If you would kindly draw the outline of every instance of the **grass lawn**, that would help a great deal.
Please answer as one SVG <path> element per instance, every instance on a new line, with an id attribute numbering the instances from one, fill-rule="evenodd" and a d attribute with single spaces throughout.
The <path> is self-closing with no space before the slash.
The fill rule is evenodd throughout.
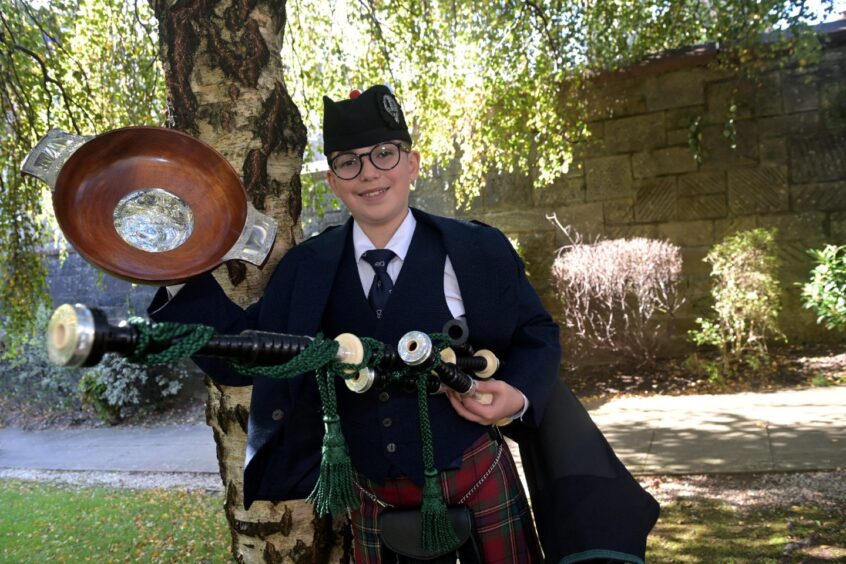
<path id="1" fill-rule="evenodd" d="M 229 535 L 222 508 L 223 498 L 219 495 L 161 490 L 142 491 L 62 486 L 8 480 L 0 483 L 0 562 L 19 563 L 63 562 L 229 562 Z M 681 499 L 663 506 L 661 519 L 649 539 L 648 559 L 649 563 L 755 563 L 846 562 L 846 508 L 808 504 L 777 508 L 740 509 L 722 501 L 711 499 Z"/>
<path id="2" fill-rule="evenodd" d="M 105 563 L 110 562 L 231 562 L 229 551 L 230 538 L 223 509 L 223 496 L 172 490 L 126 490 L 64 486 L 10 480 L 0 482 L 0 563 L 85 562 Z"/>
<path id="3" fill-rule="evenodd" d="M 661 518 L 649 538 L 647 554 L 650 562 L 665 563 L 753 563 L 846 562 L 846 507 L 821 507 L 812 503 L 779 508 L 738 508 L 721 501 L 708 499 L 690 499 L 663 505 Z"/>

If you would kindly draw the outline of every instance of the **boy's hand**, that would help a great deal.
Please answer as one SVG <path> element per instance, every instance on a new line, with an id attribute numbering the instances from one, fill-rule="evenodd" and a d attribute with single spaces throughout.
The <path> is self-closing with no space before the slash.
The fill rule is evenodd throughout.
<path id="1" fill-rule="evenodd" d="M 464 397 L 452 390 L 447 390 L 446 394 L 455 411 L 465 419 L 485 425 L 491 425 L 504 418 L 510 418 L 521 412 L 524 406 L 524 398 L 521 392 L 506 382 L 492 378 L 490 379 L 477 381 L 476 392 L 490 394 L 493 398 L 490 404 L 482 404 L 471 396 Z"/>

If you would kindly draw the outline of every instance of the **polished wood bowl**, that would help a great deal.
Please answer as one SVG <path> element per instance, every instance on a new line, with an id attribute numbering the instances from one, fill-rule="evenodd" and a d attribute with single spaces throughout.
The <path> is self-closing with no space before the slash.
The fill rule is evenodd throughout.
<path id="1" fill-rule="evenodd" d="M 153 127 L 128 127 L 107 132 L 83 144 L 62 166 L 53 191 L 54 210 L 64 235 L 85 259 L 106 272 L 130 281 L 151 284 L 180 282 L 217 267 L 244 230 L 248 210 L 246 193 L 237 173 L 221 154 L 201 141 L 175 130 Z M 149 252 L 127 243 L 118 233 L 114 225 L 114 210 L 122 198 L 137 190 L 161 188 L 181 198 L 193 212 L 193 232 L 179 247 L 161 252 Z"/>

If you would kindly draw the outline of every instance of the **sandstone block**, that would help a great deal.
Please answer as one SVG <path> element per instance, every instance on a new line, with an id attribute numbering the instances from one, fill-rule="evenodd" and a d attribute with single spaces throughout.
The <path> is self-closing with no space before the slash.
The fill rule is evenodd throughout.
<path id="1" fill-rule="evenodd" d="M 605 233 L 603 218 L 603 205 L 600 201 L 559 207 L 555 209 L 555 213 L 562 226 L 570 226 L 587 241 L 591 241 Z M 556 241 L 556 248 L 570 242 L 555 226 Z"/>
<path id="2" fill-rule="evenodd" d="M 675 129 L 666 131 L 667 139 L 667 146 L 688 146 L 689 142 L 690 132 L 686 127 L 685 129 Z"/>
<path id="3" fill-rule="evenodd" d="M 789 138 L 788 147 L 790 163 L 790 178 L 793 183 L 805 183 L 837 180 L 846 178 L 846 131 L 837 133 L 820 133 L 810 136 Z"/>
<path id="4" fill-rule="evenodd" d="M 483 206 L 487 210 L 519 209 L 525 207 L 526 202 L 532 202 L 533 182 L 529 176 L 517 173 L 504 173 L 492 175 L 488 178 L 482 193 Z"/>
<path id="5" fill-rule="evenodd" d="M 630 196 L 632 192 L 632 179 L 630 159 L 629 155 L 619 155 L 585 160 L 586 175 L 587 200 L 592 201 L 610 199 Z"/>
<path id="6" fill-rule="evenodd" d="M 702 160 L 701 167 L 706 168 L 723 170 L 738 167 L 754 165 L 758 163 L 758 140 L 756 124 L 751 120 L 743 120 L 735 122 L 736 140 L 736 146 L 732 148 L 730 139 L 726 135 L 724 125 L 703 126 L 702 131 L 701 152 Z"/>
<path id="7" fill-rule="evenodd" d="M 810 111 L 815 110 L 819 108 L 819 94 L 818 85 L 815 81 L 813 76 L 806 73 L 799 73 L 794 70 L 788 70 L 783 72 L 782 81 L 783 105 L 785 113 L 792 113 Z"/>
<path id="8" fill-rule="evenodd" d="M 723 218 L 728 215 L 728 208 L 726 194 L 706 194 L 708 195 L 679 196 L 677 202 L 678 211 L 677 214 L 678 219 L 684 220 L 707 219 L 714 219 Z"/>
<path id="9" fill-rule="evenodd" d="M 839 245 L 846 244 L 846 212 L 837 212 L 830 215 L 830 234 L 829 241 L 834 244 Z"/>
<path id="10" fill-rule="evenodd" d="M 846 72 L 838 80 L 834 80 L 829 82 L 825 82 L 820 85 L 820 104 L 823 124 L 829 129 L 838 129 L 846 126 L 846 83 Z"/>
<path id="11" fill-rule="evenodd" d="M 634 222 L 634 214 L 632 201 L 629 199 L 622 199 L 620 200 L 613 200 L 604 202 L 603 207 L 604 221 L 606 225 L 625 224 Z"/>
<path id="12" fill-rule="evenodd" d="M 695 172 L 678 176 L 678 192 L 680 197 L 686 197 L 702 195 L 725 194 L 727 185 L 726 180 L 726 173 L 722 171 L 707 171 L 703 172 Z"/>
<path id="13" fill-rule="evenodd" d="M 728 171 L 728 196 L 729 208 L 734 215 L 747 215 L 757 213 L 765 213 L 779 211 L 786 211 L 789 207 L 789 197 L 786 174 L 784 168 L 774 167 L 760 167 Z"/>
<path id="14" fill-rule="evenodd" d="M 414 189 L 410 194 L 410 201 L 414 207 L 418 207 L 432 213 L 449 216 L 453 215 L 456 205 L 454 187 L 454 178 L 448 176 L 445 174 L 427 178 L 424 180 L 418 180 Z"/>
<path id="15" fill-rule="evenodd" d="M 714 229 L 715 241 L 721 241 L 727 237 L 743 231 L 751 230 L 757 227 L 757 218 L 754 216 L 744 216 L 740 217 L 731 217 L 723 219 L 714 220 Z"/>
<path id="16" fill-rule="evenodd" d="M 687 221 L 683 222 L 674 222 L 659 224 L 658 231 L 659 238 L 663 238 L 683 247 L 706 247 L 710 245 L 714 242 L 714 234 L 713 223 L 710 221 Z"/>
<path id="17" fill-rule="evenodd" d="M 770 73 L 751 79 L 733 79 L 725 81 L 707 83 L 707 103 L 709 123 L 720 123 L 729 117 L 732 102 L 736 108 L 734 115 L 735 119 L 741 119 L 758 116 L 776 115 L 782 113 L 782 106 L 781 79 L 779 73 Z"/>
<path id="18" fill-rule="evenodd" d="M 816 240 L 807 239 L 803 241 L 792 240 L 786 241 L 787 240 L 778 241 L 777 256 L 781 266 L 779 273 L 780 282 L 784 285 L 791 286 L 796 283 L 807 281 L 808 276 L 811 269 L 812 260 L 808 253 L 808 249 L 822 246 L 823 239 Z"/>
<path id="19" fill-rule="evenodd" d="M 826 214 L 822 212 L 803 212 L 805 213 L 791 214 L 763 215 L 758 217 L 758 227 L 778 229 L 777 240 L 782 241 L 807 241 L 811 246 L 818 241 L 822 241 L 825 237 L 825 230 Z"/>
<path id="20" fill-rule="evenodd" d="M 546 219 L 545 211 L 524 211 L 486 212 L 487 213 L 476 215 L 480 220 L 501 230 L 507 233 L 538 232 L 552 231 L 556 228 Z"/>
<path id="21" fill-rule="evenodd" d="M 665 126 L 668 130 L 679 129 L 688 130 L 695 119 L 702 118 L 706 112 L 706 105 L 696 105 L 687 107 L 673 109 L 669 109 L 664 112 L 665 120 Z"/>
<path id="22" fill-rule="evenodd" d="M 639 223 L 667 221 L 676 217 L 676 179 L 672 177 L 656 179 L 649 179 L 639 183 L 636 195 L 634 209 L 635 220 Z"/>
<path id="23" fill-rule="evenodd" d="M 762 118 L 757 121 L 757 127 L 760 138 L 811 134 L 817 132 L 821 127 L 820 114 L 816 111 L 812 111 L 786 115 L 782 115 Z"/>
<path id="24" fill-rule="evenodd" d="M 534 201 L 536 206 L 541 208 L 554 207 L 565 204 L 584 202 L 586 197 L 586 192 L 585 179 L 578 177 L 569 178 L 563 177 L 555 180 L 551 185 L 535 189 L 534 192 Z"/>
<path id="25" fill-rule="evenodd" d="M 634 178 L 643 178 L 697 171 L 698 165 L 690 148 L 686 146 L 680 147 L 670 147 L 632 154 L 632 170 Z"/>
<path id="26" fill-rule="evenodd" d="M 615 225 L 606 227 L 606 235 L 608 239 L 629 238 L 641 237 L 654 239 L 661 237 L 658 228 L 658 224 L 632 224 L 630 225 Z"/>
<path id="27" fill-rule="evenodd" d="M 787 147 L 787 142 L 785 137 L 769 137 L 765 138 L 761 138 L 759 142 L 759 161 L 761 166 L 785 166 L 789 163 Z"/>
<path id="28" fill-rule="evenodd" d="M 846 180 L 832 182 L 805 184 L 795 184 L 790 187 L 791 197 L 791 209 L 795 211 L 803 211 L 816 210 L 829 211 L 846 209 Z"/>
<path id="29" fill-rule="evenodd" d="M 645 114 L 605 121 L 604 145 L 608 152 L 616 153 L 648 149 L 665 145 L 664 115 L 659 112 Z"/>
<path id="30" fill-rule="evenodd" d="M 704 86 L 707 75 L 707 71 L 703 67 L 670 72 L 656 77 L 649 77 L 644 81 L 643 88 L 648 110 L 653 111 L 703 104 L 705 101 Z"/>
<path id="31" fill-rule="evenodd" d="M 683 269 L 685 274 L 689 277 L 697 276 L 706 277 L 710 275 L 711 266 L 704 261 L 705 257 L 709 251 L 710 245 L 708 246 L 695 247 L 689 246 L 683 247 L 681 251 L 683 262 Z"/>
<path id="32" fill-rule="evenodd" d="M 642 90 L 640 78 L 623 78 L 613 77 L 609 80 L 593 86 L 588 97 L 587 109 L 587 119 L 591 121 L 645 113 L 647 109 L 646 101 Z"/>

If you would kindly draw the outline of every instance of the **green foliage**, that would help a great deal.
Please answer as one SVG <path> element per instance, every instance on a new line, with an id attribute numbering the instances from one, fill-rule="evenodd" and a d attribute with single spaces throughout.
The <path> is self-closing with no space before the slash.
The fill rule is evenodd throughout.
<path id="1" fill-rule="evenodd" d="M 81 370 L 60 368 L 49 362 L 44 341 L 44 336 L 51 313 L 48 303 L 37 307 L 33 316 L 34 333 L 28 333 L 18 346 L 18 352 L 13 359 L 0 359 L 0 371 L 4 375 L 0 380 L 0 394 L 17 402 L 25 402 L 39 409 L 47 409 L 57 406 L 68 409 L 78 408 L 76 393 L 77 385 L 81 375 Z"/>
<path id="2" fill-rule="evenodd" d="M 698 379 L 701 378 L 711 384 L 721 384 L 725 382 L 724 376 L 721 370 L 722 366 L 717 362 L 701 357 L 697 354 L 692 354 L 686 358 L 683 364 L 684 369 Z"/>
<path id="3" fill-rule="evenodd" d="M 833 383 L 826 374 L 819 373 L 813 376 L 811 382 L 811 386 L 816 387 L 828 387 L 834 384 Z"/>
<path id="4" fill-rule="evenodd" d="M 108 354 L 96 367 L 79 369 L 57 367 L 48 360 L 44 337 L 52 310 L 48 305 L 40 305 L 34 317 L 35 334 L 20 344 L 18 354 L 12 359 L 0 360 L 0 370 L 3 374 L 0 384 L 0 394 L 9 399 L 40 409 L 77 410 L 83 404 L 91 405 L 103 421 L 114 425 L 120 421 L 126 408 L 150 406 L 155 407 L 177 394 L 188 375 L 187 370 L 180 365 L 161 367 L 143 367 L 130 363 L 118 356 Z"/>
<path id="5" fill-rule="evenodd" d="M 749 352 L 748 362 L 755 362 L 767 354 L 766 342 L 767 338 L 784 338 L 777 325 L 777 319 L 780 308 L 779 289 L 777 274 L 778 264 L 774 230 L 754 229 L 729 236 L 713 247 L 704 260 L 712 265 L 711 276 L 713 280 L 712 290 L 714 318 L 697 318 L 700 329 L 688 332 L 691 340 L 698 345 L 711 345 L 719 348 L 724 367 L 728 367 Z"/>
<path id="6" fill-rule="evenodd" d="M 195 492 L 159 490 L 143 490 L 139 491 L 98 488 L 63 487 L 31 482 L 1 481 L 0 489 L 0 561 L 12 563 L 39 562 L 115 562 L 120 561 L 156 563 L 230 562 L 229 550 L 230 539 L 221 496 Z"/>
<path id="7" fill-rule="evenodd" d="M 114 424 L 121 420 L 124 408 L 145 405 L 157 405 L 168 398 L 176 395 L 182 387 L 182 383 L 189 375 L 181 365 L 172 365 L 165 367 L 152 366 L 148 367 L 130 363 L 122 357 L 109 353 L 95 366 L 86 370 L 79 383 L 79 393 L 83 402 L 92 405 L 100 417 L 107 423 Z"/>
<path id="8" fill-rule="evenodd" d="M 95 374 L 91 372 L 86 372 L 79 381 L 78 390 L 81 401 L 85 404 L 92 406 L 101 420 L 111 425 L 117 424 L 120 420 L 120 406 L 114 406 L 109 404 L 105 397 L 108 390 L 106 384 L 100 381 Z"/>
<path id="9" fill-rule="evenodd" d="M 811 273 L 811 280 L 802 287 L 802 298 L 804 307 L 813 310 L 817 316 L 817 322 L 823 324 L 830 330 L 846 330 L 846 246 L 827 245 L 822 250 L 810 250 L 809 253 L 813 258 L 816 264 Z"/>
<path id="10" fill-rule="evenodd" d="M 436 0 L 430 2 L 369 0 L 361 3 L 322 2 L 318 0 L 290 0 L 283 53 L 287 83 L 310 131 L 320 131 L 322 94 L 344 99 L 351 88 L 363 88 L 377 82 L 388 82 L 403 100 L 427 174 L 456 161 L 461 165 L 455 187 L 459 204 L 469 205 L 491 173 L 517 171 L 534 176 L 536 186 L 547 186 L 568 167 L 575 147 L 589 138 L 587 121 L 598 109 L 588 85 L 598 74 L 623 67 L 665 50 L 715 41 L 720 46 L 719 67 L 750 76 L 785 54 L 807 64 L 819 58 L 819 42 L 807 23 L 812 15 L 804 0 L 719 0 L 715 2 L 654 0 L 579 2 L 540 0 L 535 2 L 478 0 L 471 2 Z M 760 48 L 760 34 L 777 29 L 786 31 L 771 35 L 767 48 Z M 734 134 L 730 108 L 725 108 L 730 122 L 726 129 L 729 144 Z M 306 162 L 321 151 L 317 146 L 307 149 Z"/>
<path id="11" fill-rule="evenodd" d="M 4 141 L 0 146 L 0 280 L 0 315 L 5 331 L 5 356 L 17 355 L 36 329 L 32 312 L 38 303 L 47 302 L 46 271 L 42 258 L 48 227 L 54 220 L 45 187 L 39 181 L 22 177 L 19 168 L 28 152 L 49 128 L 59 128 L 78 134 L 94 134 L 125 125 L 159 124 L 163 121 L 165 98 L 161 67 L 157 59 L 157 41 L 152 13 L 147 3 L 124 0 L 52 0 L 37 2 L 18 0 L 0 0 L 0 110 L 4 116 L 0 129 Z"/>

